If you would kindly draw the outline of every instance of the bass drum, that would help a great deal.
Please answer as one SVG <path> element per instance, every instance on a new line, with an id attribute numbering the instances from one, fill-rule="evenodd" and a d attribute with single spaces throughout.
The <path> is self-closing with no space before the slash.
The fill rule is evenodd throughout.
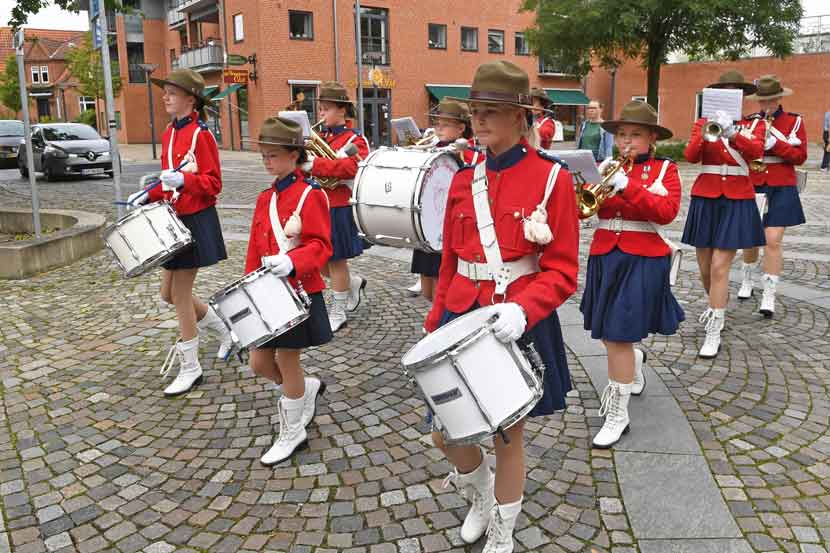
<path id="1" fill-rule="evenodd" d="M 442 248 L 444 215 L 449 188 L 453 177 L 462 165 L 457 156 L 448 152 L 422 151 L 400 148 L 383 147 L 371 153 L 360 165 L 354 183 L 352 198 L 354 217 L 360 235 L 371 243 L 395 247 L 414 248 L 429 252 L 440 252 Z"/>

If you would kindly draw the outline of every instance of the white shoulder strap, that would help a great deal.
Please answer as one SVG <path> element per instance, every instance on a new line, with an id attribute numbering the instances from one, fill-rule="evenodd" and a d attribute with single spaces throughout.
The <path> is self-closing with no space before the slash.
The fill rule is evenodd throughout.
<path id="1" fill-rule="evenodd" d="M 293 214 L 299 217 L 305 201 L 308 195 L 313 188 L 309 184 L 304 190 L 298 202 L 298 204 Z"/>
<path id="2" fill-rule="evenodd" d="M 662 240 L 668 245 L 671 250 L 671 260 L 669 281 L 671 286 L 674 286 L 679 272 L 680 263 L 682 258 L 682 251 L 679 246 L 668 238 L 665 231 L 665 227 L 649 220 L 649 223 Z M 671 162 L 668 160 L 664 160 L 657 178 L 651 186 L 652 187 L 658 185 L 663 186 L 662 183 L 668 168 Z"/>
<path id="3" fill-rule="evenodd" d="M 277 198 L 278 194 L 275 190 L 272 194 L 269 207 L 269 217 L 273 232 L 281 253 L 286 253 L 296 247 L 296 240 L 289 239 L 286 235 L 283 227 L 279 220 L 277 205 Z M 304 201 L 308 191 L 312 187 L 308 186 L 304 193 L 301 201 Z"/>
<path id="4" fill-rule="evenodd" d="M 540 205 L 546 209 L 547 204 L 551 194 L 555 186 L 555 184 L 562 166 L 558 163 L 554 163 L 549 173 L 546 185 L 544 196 L 542 201 Z"/>
<path id="5" fill-rule="evenodd" d="M 475 166 L 472 184 L 473 203 L 476 216 L 476 221 L 480 240 L 490 272 L 493 276 L 495 281 L 495 294 L 503 296 L 510 281 L 509 269 L 505 269 L 495 230 L 495 226 L 489 204 L 487 175 L 486 177 L 486 163 L 482 163 Z"/>
<path id="6" fill-rule="evenodd" d="M 168 145 L 167 152 L 168 169 L 172 170 L 176 167 L 173 164 L 173 147 L 175 140 L 176 129 L 173 125 Z"/>
<path id="7" fill-rule="evenodd" d="M 192 136 L 191 145 L 189 150 L 188 153 L 195 156 L 195 152 L 196 142 L 199 134 L 201 130 L 201 127 L 197 125 L 197 126 Z"/>

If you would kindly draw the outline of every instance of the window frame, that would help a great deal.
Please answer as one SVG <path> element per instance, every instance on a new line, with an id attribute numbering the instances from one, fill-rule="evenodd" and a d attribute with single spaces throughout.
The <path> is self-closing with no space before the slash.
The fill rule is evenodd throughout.
<path id="1" fill-rule="evenodd" d="M 518 56 L 530 56 L 530 50 L 528 41 L 526 36 L 524 32 L 514 32 L 514 54 Z M 519 50 L 517 42 L 520 39 L 524 45 L 524 51 Z"/>
<path id="2" fill-rule="evenodd" d="M 309 117 L 311 124 L 315 123 L 317 119 L 317 114 L 313 107 L 317 104 L 317 99 L 319 96 L 319 83 L 289 81 L 290 92 L 292 100 L 296 98 L 297 93 L 301 91 L 305 94 L 309 90 L 313 90 L 313 95 L 310 99 L 307 94 L 304 103 L 309 103 L 312 107 L 312 112 L 310 112 L 301 105 L 300 109 L 305 110 Z"/>
<path id="3" fill-rule="evenodd" d="M 243 42 L 245 38 L 244 33 L 244 16 L 242 12 L 232 14 L 232 19 L 233 37 L 234 43 L 239 43 Z M 240 23 L 237 26 L 237 20 Z"/>
<path id="4" fill-rule="evenodd" d="M 40 84 L 40 75 L 39 66 L 32 65 L 30 69 L 31 75 L 31 82 L 34 84 Z"/>
<path id="5" fill-rule="evenodd" d="M 447 33 L 448 29 L 446 24 L 434 23 L 428 23 L 428 48 L 430 49 L 447 50 Z M 433 45 L 431 38 L 431 32 L 433 28 L 437 28 L 443 32 L 443 43 L 440 45 Z"/>
<path id="6" fill-rule="evenodd" d="M 381 61 L 375 62 L 366 58 L 366 53 L 375 53 L 375 50 L 369 50 L 366 44 L 362 44 L 363 64 L 368 64 L 378 66 L 388 66 L 391 64 L 390 15 L 390 10 L 386 7 L 361 6 L 360 20 L 361 30 L 363 18 L 366 17 L 368 28 L 372 20 L 380 20 L 383 24 L 382 34 L 379 38 L 381 46 Z M 373 40 L 378 38 L 366 33 L 361 33 L 361 42 L 367 41 L 367 37 Z M 376 11 L 380 13 L 373 13 Z"/>
<path id="7" fill-rule="evenodd" d="M 79 114 L 89 110 L 97 110 L 96 102 L 94 97 L 88 96 L 78 96 L 79 106 Z M 92 107 L 83 107 L 86 106 L 91 106 Z"/>
<path id="8" fill-rule="evenodd" d="M 488 49 L 488 53 L 493 54 L 505 54 L 505 34 L 504 30 L 496 29 L 488 29 L 487 34 Z M 492 50 L 490 43 L 491 34 L 500 35 L 501 37 L 501 50 Z"/>
<path id="9" fill-rule="evenodd" d="M 478 27 L 474 27 L 460 26 L 460 46 L 462 52 L 479 52 Z M 464 43 L 465 31 L 469 32 L 472 31 L 475 38 L 475 44 L 474 48 L 465 48 Z"/>
<path id="10" fill-rule="evenodd" d="M 289 20 L 289 39 L 293 40 L 297 40 L 314 41 L 314 35 L 313 12 L 304 10 L 288 10 Z M 310 32 L 309 36 L 293 36 L 291 32 L 291 19 L 292 15 L 297 15 L 306 16 L 310 22 L 309 26 Z"/>
<path id="11" fill-rule="evenodd" d="M 48 66 L 44 65 L 40 67 L 40 80 L 41 84 L 49 84 L 49 70 Z"/>

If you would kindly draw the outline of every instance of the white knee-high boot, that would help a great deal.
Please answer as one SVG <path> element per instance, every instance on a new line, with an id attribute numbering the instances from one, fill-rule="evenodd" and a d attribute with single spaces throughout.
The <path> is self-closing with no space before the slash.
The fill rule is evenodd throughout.
<path id="1" fill-rule="evenodd" d="M 487 531 L 487 541 L 481 553 L 512 553 L 514 549 L 513 537 L 513 533 L 518 516 L 521 512 L 523 499 L 521 497 L 518 501 L 507 504 L 496 504 L 491 511 L 491 516 L 489 525 Z"/>
<path id="2" fill-rule="evenodd" d="M 180 367 L 178 375 L 174 380 L 164 391 L 165 396 L 175 396 L 183 394 L 189 391 L 194 387 L 201 383 L 203 372 L 198 357 L 199 341 L 199 337 L 198 336 L 188 341 L 179 341 L 172 347 L 162 368 L 162 375 L 166 375 L 171 369 L 177 359 L 180 363 Z"/>
<path id="3" fill-rule="evenodd" d="M 462 526 L 460 535 L 464 542 L 470 544 L 476 542 L 485 532 L 490 521 L 490 513 L 495 503 L 494 490 L 495 476 L 490 470 L 483 450 L 481 450 L 482 461 L 476 469 L 466 474 L 459 473 L 457 469 L 444 480 L 443 487 L 447 488 L 451 482 L 459 489 L 459 493 L 471 502 L 470 508 Z"/>

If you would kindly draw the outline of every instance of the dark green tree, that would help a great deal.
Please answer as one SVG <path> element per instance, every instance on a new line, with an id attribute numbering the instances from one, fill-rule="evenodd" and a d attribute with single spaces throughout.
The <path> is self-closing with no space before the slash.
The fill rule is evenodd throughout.
<path id="1" fill-rule="evenodd" d="M 2 74 L 0 74 L 0 103 L 6 107 L 17 115 L 21 111 L 22 107 L 20 95 L 19 83 L 18 66 L 16 57 L 13 53 L 7 59 L 5 63 L 5 68 Z"/>
<path id="2" fill-rule="evenodd" d="M 791 54 L 803 12 L 800 0 L 524 0 L 523 10 L 536 11 L 536 23 L 527 33 L 534 51 L 546 60 L 579 76 L 587 74 L 595 62 L 608 69 L 616 68 L 629 58 L 639 60 L 647 73 L 648 102 L 656 107 L 657 103 L 661 66 L 667 62 L 669 54 L 677 52 L 699 58 L 736 59 L 758 46 L 766 47 L 774 56 L 783 58 Z"/>
<path id="3" fill-rule="evenodd" d="M 93 97 L 97 100 L 105 96 L 105 88 L 103 68 L 100 51 L 94 48 L 92 42 L 92 35 L 89 31 L 85 35 L 82 43 L 70 49 L 66 55 L 68 72 L 78 81 L 78 90 L 82 95 Z M 118 96 L 122 86 L 117 63 L 111 62 L 113 96 Z"/>

